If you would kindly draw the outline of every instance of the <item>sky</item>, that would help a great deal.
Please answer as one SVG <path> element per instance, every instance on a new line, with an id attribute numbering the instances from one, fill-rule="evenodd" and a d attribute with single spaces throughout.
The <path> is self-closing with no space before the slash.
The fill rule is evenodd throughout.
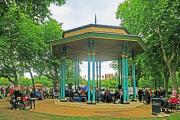
<path id="1" fill-rule="evenodd" d="M 55 19 L 60 23 L 62 23 L 62 26 L 63 30 L 67 30 L 85 25 L 89 24 L 94 23 L 95 19 L 95 13 L 97 17 L 97 24 L 119 26 L 120 22 L 120 20 L 117 20 L 115 14 L 118 7 L 119 3 L 125 1 L 123 0 L 67 0 L 66 4 L 62 6 L 57 6 L 53 4 L 49 8 L 52 14 L 52 16 L 51 17 Z M 113 73 L 114 75 L 115 71 L 108 65 L 112 62 L 110 61 L 106 62 L 103 62 L 102 65 L 102 75 L 106 74 L 107 73 Z M 81 72 L 81 76 L 87 76 L 87 62 L 83 62 L 80 66 Z"/>

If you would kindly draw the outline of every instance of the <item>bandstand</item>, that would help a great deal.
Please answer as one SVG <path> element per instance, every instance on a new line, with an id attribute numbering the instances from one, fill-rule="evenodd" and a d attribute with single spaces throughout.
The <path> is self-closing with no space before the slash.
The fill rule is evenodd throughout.
<path id="1" fill-rule="evenodd" d="M 129 103 L 128 83 L 129 79 L 129 73 L 128 73 L 130 65 L 128 65 L 128 59 L 130 58 L 134 61 L 134 56 L 143 52 L 146 48 L 146 47 L 140 36 L 135 35 L 131 35 L 125 28 L 116 26 L 111 26 L 95 24 L 90 24 L 88 25 L 69 30 L 65 31 L 63 34 L 63 38 L 55 41 L 51 41 L 51 50 L 53 54 L 61 59 L 60 73 L 59 75 L 60 81 L 60 94 L 59 98 L 62 100 L 65 99 L 65 93 L 66 71 L 66 59 L 70 59 L 75 61 L 75 80 L 78 87 L 79 83 L 79 65 L 80 61 L 88 61 L 88 98 L 87 103 L 92 103 L 92 104 L 96 103 L 95 96 L 95 89 L 97 88 L 101 89 L 101 62 L 113 60 L 118 60 L 118 68 L 119 82 L 119 86 L 122 86 L 123 92 L 123 103 Z M 136 76 L 135 65 L 132 61 L 131 67 L 132 73 L 133 92 L 134 100 L 136 97 Z M 95 71 L 96 75 L 97 84 L 95 86 Z M 92 83 L 89 81 L 92 80 Z"/>

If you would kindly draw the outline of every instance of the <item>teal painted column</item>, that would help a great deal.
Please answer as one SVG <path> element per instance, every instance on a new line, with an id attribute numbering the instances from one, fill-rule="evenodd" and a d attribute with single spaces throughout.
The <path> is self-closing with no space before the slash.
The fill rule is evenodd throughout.
<path id="1" fill-rule="evenodd" d="M 127 93 L 126 97 L 126 101 L 129 102 L 129 96 L 128 83 L 128 57 L 126 55 L 125 62 L 125 67 L 126 71 L 125 69 L 126 73 L 125 71 L 126 83 L 126 95 Z"/>
<path id="2" fill-rule="evenodd" d="M 120 65 L 121 71 L 121 85 L 123 85 L 123 75 L 122 70 L 123 72 L 122 68 L 123 62 L 121 57 L 121 67 Z"/>
<path id="3" fill-rule="evenodd" d="M 74 74 L 75 86 L 75 91 L 77 88 L 77 63 L 78 62 L 74 61 Z"/>
<path id="4" fill-rule="evenodd" d="M 126 94 L 127 96 L 126 91 L 126 83 L 125 70 L 125 55 L 123 55 L 122 58 L 122 81 L 123 85 L 122 83 L 123 95 L 123 103 L 126 102 Z"/>
<path id="5" fill-rule="evenodd" d="M 101 61 L 99 61 L 99 88 L 101 91 Z"/>
<path id="6" fill-rule="evenodd" d="M 60 64 L 59 68 L 60 66 L 59 73 L 59 99 L 63 98 L 62 97 L 62 59 L 60 59 Z"/>
<path id="7" fill-rule="evenodd" d="M 65 88 L 66 76 L 66 58 L 64 58 L 64 73 L 63 86 L 63 99 L 65 99 Z"/>
<path id="8" fill-rule="evenodd" d="M 92 103 L 96 103 L 95 96 L 95 90 L 96 92 L 95 87 L 95 48 L 94 41 L 92 41 Z"/>
<path id="9" fill-rule="evenodd" d="M 135 101 L 136 97 L 136 77 L 135 68 L 135 64 L 133 62 L 132 67 L 132 71 L 133 85 L 133 98 Z"/>
<path id="10" fill-rule="evenodd" d="M 96 88 L 99 88 L 99 80 L 98 82 L 99 78 L 98 68 L 99 69 L 98 63 L 100 62 L 96 61 L 96 80 L 97 84 L 96 82 Z"/>
<path id="11" fill-rule="evenodd" d="M 119 86 L 121 85 L 121 58 L 118 58 L 118 88 L 119 90 Z"/>
<path id="12" fill-rule="evenodd" d="M 79 68 L 80 62 L 78 57 L 77 62 L 77 82 L 78 88 L 79 90 L 80 80 L 80 66 Z"/>
<path id="13" fill-rule="evenodd" d="M 66 74 L 66 57 L 65 59 L 66 55 L 66 47 L 63 47 L 63 51 L 62 64 L 62 94 L 61 99 L 64 100 L 65 98 L 65 88 Z"/>
<path id="14" fill-rule="evenodd" d="M 127 49 L 128 51 L 128 45 L 129 44 L 125 43 L 123 45 L 123 49 L 122 64 L 122 75 L 123 79 L 122 77 L 123 83 L 123 103 L 129 103 L 129 99 L 128 84 L 128 57 L 127 53 L 128 55 Z"/>
<path id="15" fill-rule="evenodd" d="M 64 74 L 64 64 L 63 66 L 64 62 L 63 58 L 62 57 L 62 74 L 61 87 L 61 99 L 63 99 L 63 86 Z"/>
<path id="16" fill-rule="evenodd" d="M 91 73 L 90 75 L 91 71 L 91 45 L 89 40 L 88 45 L 88 103 L 91 103 L 91 93 L 90 88 L 91 90 L 90 81 L 90 77 Z"/>
<path id="17" fill-rule="evenodd" d="M 134 51 L 132 51 L 132 73 L 133 87 L 133 100 L 136 100 L 136 91 L 137 93 L 136 88 L 136 70 L 135 72 L 136 67 L 134 61 Z"/>

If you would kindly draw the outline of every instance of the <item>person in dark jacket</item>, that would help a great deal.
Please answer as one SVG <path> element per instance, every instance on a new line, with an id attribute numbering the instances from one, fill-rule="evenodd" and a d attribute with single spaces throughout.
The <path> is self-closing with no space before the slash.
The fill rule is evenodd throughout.
<path id="1" fill-rule="evenodd" d="M 36 94 L 34 90 L 33 89 L 30 95 L 31 99 L 31 105 L 33 108 L 34 110 L 35 108 L 35 101 L 37 98 L 36 99 Z"/>
<path id="2" fill-rule="evenodd" d="M 139 102 L 143 102 L 142 101 L 143 92 L 141 88 L 140 88 L 138 92 L 138 96 Z"/>
<path id="3" fill-rule="evenodd" d="M 74 96 L 73 90 L 69 90 L 68 92 L 69 102 L 74 102 L 74 98 L 73 100 Z"/>

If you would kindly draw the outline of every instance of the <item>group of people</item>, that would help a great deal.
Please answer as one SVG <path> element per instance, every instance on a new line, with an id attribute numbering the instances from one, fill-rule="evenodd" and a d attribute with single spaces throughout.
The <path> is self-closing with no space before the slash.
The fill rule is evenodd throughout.
<path id="1" fill-rule="evenodd" d="M 112 103 L 110 102 L 117 103 L 122 103 L 123 101 L 123 100 L 122 97 L 123 99 L 122 89 L 113 91 L 114 90 L 110 90 L 106 89 L 107 90 L 101 89 L 103 90 L 96 89 L 95 95 L 95 99 L 97 102 L 101 102 Z M 86 90 L 79 88 L 75 90 L 71 89 L 66 90 L 65 95 L 66 98 L 68 98 L 68 101 L 72 102 L 76 101 L 77 102 L 86 102 L 88 98 L 88 92 Z M 92 92 L 91 94 L 91 99 L 92 97 Z"/>
<path id="2" fill-rule="evenodd" d="M 8 94 L 12 94 L 13 90 L 13 88 L 9 86 L 0 86 L 0 99 L 1 99 L 8 96 Z"/>
<path id="3" fill-rule="evenodd" d="M 33 108 L 35 108 L 35 101 L 36 99 L 41 100 L 42 100 L 49 97 L 50 95 L 50 90 L 46 87 L 36 87 L 36 89 L 32 88 L 34 87 L 22 86 L 10 86 L 4 87 L 6 86 L 0 86 L 0 99 L 5 98 L 7 97 L 10 101 L 11 108 L 14 109 L 20 109 L 24 108 L 23 109 L 28 107 L 28 109 Z"/>
<path id="4" fill-rule="evenodd" d="M 163 89 L 162 88 L 153 90 L 149 88 L 150 89 L 140 89 L 138 90 L 138 94 L 139 102 L 141 102 L 145 103 L 150 104 L 150 103 L 152 99 L 152 103 L 153 101 L 159 99 L 157 100 L 161 103 L 160 104 L 163 112 L 166 109 L 164 108 L 172 109 L 176 109 L 177 106 L 180 105 L 180 96 L 178 96 L 176 89 L 173 88 L 171 92 L 170 90 L 166 95 L 166 91 Z"/>
<path id="5" fill-rule="evenodd" d="M 148 88 L 143 88 L 145 89 L 140 88 L 138 91 L 138 96 L 139 102 L 146 102 L 148 105 L 150 102 L 152 97 L 155 98 L 162 98 L 166 96 L 166 92 L 165 89 L 162 88 L 153 90 L 154 89 Z M 170 94 L 169 92 L 168 94 Z"/>
<path id="6" fill-rule="evenodd" d="M 150 104 L 150 102 L 152 95 L 153 94 L 152 89 L 141 89 L 141 87 L 138 91 L 138 96 L 139 102 L 143 102 L 143 103 L 147 102 L 145 103 Z"/>
<path id="7" fill-rule="evenodd" d="M 57 89 L 44 87 L 36 88 L 34 91 L 32 87 L 25 87 L 21 86 L 17 87 L 13 87 L 7 86 L 9 87 L 0 86 L 0 98 L 14 95 L 16 97 L 14 98 L 25 96 L 23 95 L 27 95 L 32 98 L 33 97 L 39 99 L 37 100 L 42 100 L 46 98 L 50 98 L 54 99 L 59 98 L 59 90 Z M 96 89 L 95 94 L 95 99 L 97 102 L 114 103 L 123 103 L 123 90 L 121 89 L 117 90 L 101 89 L 102 90 Z M 152 96 L 153 97 L 159 98 L 162 97 L 162 98 L 166 96 L 165 90 L 161 88 L 162 89 L 151 90 L 153 89 L 143 89 L 139 88 L 137 96 L 138 96 L 139 102 L 150 104 Z M 74 89 L 66 89 L 65 92 L 65 97 L 68 98 L 68 101 L 73 102 L 86 102 L 88 98 L 88 94 L 87 90 L 80 88 Z M 174 88 L 172 91 L 172 96 L 176 96 L 172 98 L 178 98 L 177 93 Z M 92 99 L 92 95 L 91 93 L 91 97 Z M 172 99 L 171 101 L 173 101 Z"/>

